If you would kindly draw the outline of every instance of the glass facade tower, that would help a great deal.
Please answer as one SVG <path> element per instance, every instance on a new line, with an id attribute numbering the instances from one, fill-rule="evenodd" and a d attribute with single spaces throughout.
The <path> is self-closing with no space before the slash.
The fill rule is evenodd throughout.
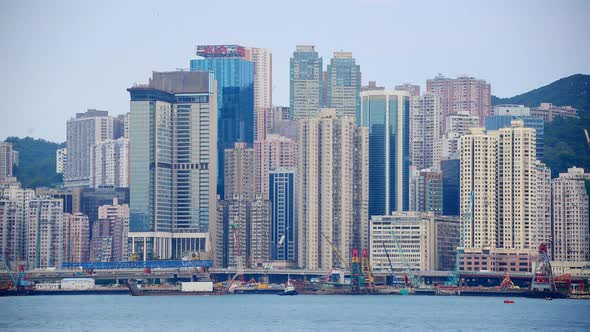
<path id="1" fill-rule="evenodd" d="M 293 168 L 279 168 L 269 171 L 269 195 L 271 203 L 272 223 L 271 246 L 271 260 L 285 260 L 296 261 L 295 250 L 295 238 L 294 215 L 295 208 L 294 204 L 295 171 Z"/>
<path id="2" fill-rule="evenodd" d="M 133 147 L 130 152 L 130 229 L 129 236 L 133 253 L 138 255 L 140 259 L 159 259 L 178 258 L 190 253 L 206 251 L 209 231 L 215 229 L 216 212 L 215 208 L 217 112 L 215 82 L 212 74 L 205 72 L 155 72 L 148 85 L 139 85 L 128 89 L 131 96 L 130 129 L 130 143 Z"/>
<path id="3" fill-rule="evenodd" d="M 296 119 L 312 117 L 316 116 L 322 106 L 323 66 L 323 60 L 315 50 L 315 46 L 303 45 L 298 45 L 290 61 L 290 105 L 291 117 Z"/>
<path id="4" fill-rule="evenodd" d="M 407 211 L 409 207 L 409 175 L 410 157 L 409 112 L 410 96 L 408 92 L 402 91 L 374 90 L 376 91 L 366 91 L 361 93 L 361 126 L 369 128 L 369 216 L 382 215 L 387 215 L 394 211 Z"/>
<path id="5" fill-rule="evenodd" d="M 327 67 L 327 107 L 331 108 L 335 108 L 338 115 L 343 115 L 353 117 L 357 120 L 357 125 L 360 117 L 360 99 L 361 77 L 360 66 L 355 63 L 355 60 L 350 52 L 335 52 L 333 57 L 330 63 Z"/>
<path id="6" fill-rule="evenodd" d="M 243 54 L 232 54 L 228 55 L 216 54 L 205 54 L 197 52 L 205 58 L 190 60 L 190 71 L 208 71 L 213 73 L 217 82 L 218 128 L 218 147 L 217 192 L 224 199 L 224 150 L 233 148 L 235 142 L 245 142 L 252 147 L 254 136 L 254 63 L 246 59 Z"/>
<path id="7" fill-rule="evenodd" d="M 523 121 L 525 127 L 531 128 L 535 129 L 536 133 L 536 158 L 543 161 L 544 151 L 544 121 L 542 117 L 534 116 L 521 116 L 499 115 L 495 115 L 491 116 L 487 116 L 485 120 L 485 128 L 489 131 L 494 130 L 498 130 L 502 128 L 511 128 L 511 120 L 518 119 Z"/>

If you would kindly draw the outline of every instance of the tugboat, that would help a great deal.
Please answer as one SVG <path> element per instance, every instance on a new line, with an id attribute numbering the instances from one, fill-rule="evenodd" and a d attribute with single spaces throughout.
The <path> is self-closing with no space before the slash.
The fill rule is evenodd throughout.
<path id="1" fill-rule="evenodd" d="M 283 292 L 278 293 L 278 295 L 283 296 L 291 296 L 298 295 L 299 293 L 293 284 L 292 285 L 289 278 L 288 280 L 285 289 L 284 288 Z"/>

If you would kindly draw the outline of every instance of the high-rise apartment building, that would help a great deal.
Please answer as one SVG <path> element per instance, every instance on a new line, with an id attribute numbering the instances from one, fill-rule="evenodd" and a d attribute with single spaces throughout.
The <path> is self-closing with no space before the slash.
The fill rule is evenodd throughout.
<path id="1" fill-rule="evenodd" d="M 23 261 L 27 260 L 27 252 L 26 243 L 28 212 L 29 203 L 35 196 L 34 190 L 21 188 L 20 184 L 17 182 L 5 186 L 4 189 L 0 189 L 0 254 L 10 261 Z"/>
<path id="2" fill-rule="evenodd" d="M 443 182 L 442 173 L 439 171 L 434 171 L 430 169 L 424 169 L 415 172 L 411 179 L 411 189 L 410 210 L 420 212 L 432 212 L 435 216 L 439 216 L 443 214 Z"/>
<path id="3" fill-rule="evenodd" d="M 242 142 L 237 142 L 233 149 L 226 149 L 225 154 L 225 168 L 224 172 L 225 176 L 224 182 L 225 188 L 225 193 L 231 197 L 235 195 L 239 195 L 245 198 L 253 198 L 255 193 L 254 164 L 254 148 L 248 148 L 246 143 Z"/>
<path id="4" fill-rule="evenodd" d="M 264 198 L 269 198 L 269 171 L 276 168 L 287 167 L 296 167 L 297 149 L 297 142 L 291 139 L 280 135 L 271 134 L 264 140 L 254 142 L 254 173 L 255 191 L 262 194 Z"/>
<path id="5" fill-rule="evenodd" d="M 401 85 L 396 85 L 393 90 L 401 91 L 405 91 L 409 93 L 411 97 L 419 97 L 420 95 L 420 85 L 416 85 L 409 83 L 405 83 Z"/>
<path id="6" fill-rule="evenodd" d="M 407 211 L 409 207 L 409 180 L 410 176 L 409 169 L 411 161 L 410 156 L 410 95 L 404 91 L 378 90 L 361 92 L 361 126 L 369 128 L 369 164 L 370 168 L 369 187 L 369 215 L 386 215 L 394 211 Z"/>
<path id="7" fill-rule="evenodd" d="M 525 116 L 530 116 L 530 108 L 523 105 L 511 104 L 502 104 L 493 106 L 491 115 L 498 116 L 518 116 L 516 117 Z"/>
<path id="8" fill-rule="evenodd" d="M 465 254 L 462 261 L 463 266 L 470 265 L 484 256 L 495 257 L 517 257 L 514 261 L 523 260 L 523 265 L 519 264 L 515 266 L 498 264 L 500 270 L 527 271 L 530 267 L 530 260 L 538 243 L 534 237 L 538 218 L 538 191 L 539 187 L 538 162 L 536 158 L 535 133 L 534 129 L 524 127 L 522 121 L 514 120 L 511 127 L 485 133 L 482 128 L 473 129 L 472 134 L 461 137 L 461 220 L 464 238 Z"/>
<path id="9" fill-rule="evenodd" d="M 553 201 L 553 232 L 552 255 L 553 260 L 573 262 L 590 261 L 589 198 L 589 191 L 590 174 L 584 173 L 584 169 L 574 167 L 568 169 L 568 173 L 560 173 L 559 177 L 553 180 L 552 186 L 553 192 L 552 203 Z"/>
<path id="10" fill-rule="evenodd" d="M 254 110 L 256 115 L 263 110 L 266 109 L 272 108 L 272 54 L 270 49 L 258 48 L 249 48 L 251 60 L 254 64 Z M 258 122 L 255 122 L 255 130 L 257 133 Z"/>
<path id="11" fill-rule="evenodd" d="M 331 60 L 327 67 L 327 86 L 326 107 L 332 108 L 336 109 L 337 115 L 345 115 L 359 119 L 360 115 L 360 100 L 361 76 L 360 67 L 352 56 L 352 52 L 334 52 L 334 56 Z"/>
<path id="12" fill-rule="evenodd" d="M 67 161 L 67 148 L 64 147 L 56 150 L 56 173 L 61 174 L 65 172 Z"/>
<path id="13" fill-rule="evenodd" d="M 442 141 L 442 147 L 441 158 L 449 158 L 454 159 L 458 158 L 460 147 L 460 141 L 461 137 L 470 133 L 472 128 L 480 127 L 479 124 L 479 117 L 471 115 L 465 111 L 461 111 L 457 113 L 447 116 L 447 126 Z"/>
<path id="14" fill-rule="evenodd" d="M 63 255 L 64 231 L 63 222 L 64 216 L 62 204 L 62 200 L 44 197 L 39 197 L 29 200 L 27 231 L 27 260 L 29 268 L 33 269 L 36 268 L 60 267 L 63 261 Z"/>
<path id="15" fill-rule="evenodd" d="M 89 260 L 90 248 L 89 236 L 90 232 L 89 226 L 90 228 L 88 217 L 82 213 L 68 214 L 67 213 L 63 215 L 63 247 L 64 253 L 63 258 L 65 262 L 86 262 Z"/>
<path id="16" fill-rule="evenodd" d="M 483 126 L 485 117 L 491 114 L 491 88 L 490 84 L 483 80 L 467 76 L 461 76 L 455 79 L 447 78 L 441 75 L 439 75 L 432 79 L 427 80 L 427 85 L 426 92 L 439 95 L 441 98 L 443 114 L 443 128 L 446 129 L 447 116 L 464 111 L 470 115 L 479 117 L 479 125 Z"/>
<path id="17" fill-rule="evenodd" d="M 109 220 L 108 228 L 109 232 L 108 233 L 111 238 L 110 242 L 111 248 L 110 256 L 112 261 L 123 261 L 128 259 L 128 243 L 127 238 L 129 230 L 130 209 L 128 204 L 119 204 L 117 196 L 113 200 L 112 204 L 103 205 L 98 208 L 98 220 Z"/>
<path id="18" fill-rule="evenodd" d="M 252 57 L 247 48 L 237 45 L 199 45 L 196 49 L 196 55 L 202 58 L 190 60 L 190 70 L 212 72 L 216 81 L 217 119 L 217 193 L 224 197 L 224 150 L 233 148 L 235 142 L 246 142 L 250 147 L 254 141 L 255 111 L 254 107 L 255 83 L 255 63 L 251 61 Z M 265 51 L 261 51 L 260 56 L 259 66 L 264 65 Z M 259 95 L 265 95 L 262 87 Z M 264 83 L 264 78 L 260 81 Z M 266 99 L 262 96 L 261 100 Z"/>
<path id="19" fill-rule="evenodd" d="M 91 153 L 91 159 L 90 186 L 96 188 L 107 185 L 119 188 L 129 187 L 129 140 L 125 138 L 120 138 L 116 140 L 109 140 L 95 144 L 92 148 Z"/>
<path id="20" fill-rule="evenodd" d="M 98 143 L 114 138 L 114 119 L 108 115 L 108 111 L 90 109 L 83 113 L 77 113 L 75 118 L 70 119 L 67 123 L 67 139 L 66 144 L 68 158 L 67 156 L 66 167 L 64 177 L 64 184 L 69 187 L 86 186 L 90 186 L 91 168 L 91 155 L 93 146 Z"/>
<path id="21" fill-rule="evenodd" d="M 0 184 L 4 184 L 8 178 L 13 176 L 13 155 L 12 144 L 7 142 L 0 142 Z"/>
<path id="22" fill-rule="evenodd" d="M 270 202 L 258 194 L 250 199 L 236 193 L 230 198 L 219 202 L 218 221 L 218 229 L 216 243 L 217 251 L 223 253 L 216 256 L 216 264 L 220 267 L 260 267 L 271 259 L 271 211 Z"/>
<path id="23" fill-rule="evenodd" d="M 369 141 L 368 128 L 356 126 L 352 117 L 337 117 L 335 109 L 322 109 L 316 117 L 300 120 L 299 137 L 299 152 L 297 178 L 298 258 L 298 266 L 313 270 L 325 270 L 343 265 L 338 260 L 338 254 L 346 261 L 350 260 L 352 248 L 368 248 L 368 189 Z"/>
<path id="24" fill-rule="evenodd" d="M 281 260 L 296 261 L 295 213 L 295 168 L 275 168 L 269 171 L 269 190 L 272 216 L 271 220 L 272 224 L 271 232 L 271 260 Z"/>
<path id="25" fill-rule="evenodd" d="M 217 126 L 217 109 L 216 82 L 211 73 L 177 71 L 173 72 L 155 72 L 148 85 L 136 86 L 128 89 L 131 96 L 130 149 L 130 230 L 129 235 L 132 245 L 131 250 L 142 259 L 182 257 L 187 252 L 203 252 L 209 248 L 209 232 L 215 232 L 216 212 Z"/>
<path id="26" fill-rule="evenodd" d="M 430 94 L 423 94 L 425 95 L 412 97 L 410 106 L 411 122 L 411 151 L 412 165 L 419 169 L 433 168 L 440 169 L 441 147 L 441 136 L 442 138 L 441 124 L 442 110 L 439 96 Z"/>
<path id="27" fill-rule="evenodd" d="M 537 178 L 537 206 L 536 217 L 533 225 L 532 238 L 533 246 L 536 247 L 542 243 L 549 244 L 553 242 L 552 225 L 552 185 L 551 170 L 545 164 L 538 162 L 536 166 Z M 551 245 L 550 247 L 549 256 L 552 257 Z"/>
<path id="28" fill-rule="evenodd" d="M 306 45 L 297 45 L 293 56 L 290 60 L 290 104 L 291 118 L 297 119 L 310 117 L 314 117 L 319 111 L 322 105 L 322 89 L 323 61 L 316 51 L 314 46 Z"/>

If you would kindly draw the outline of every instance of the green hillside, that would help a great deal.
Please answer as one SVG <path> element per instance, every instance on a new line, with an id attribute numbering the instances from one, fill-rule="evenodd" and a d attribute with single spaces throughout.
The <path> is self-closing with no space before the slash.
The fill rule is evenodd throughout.
<path id="1" fill-rule="evenodd" d="M 30 188 L 34 188 L 43 186 L 50 187 L 58 184 L 62 182 L 62 175 L 56 173 L 56 150 L 65 146 L 65 143 L 60 144 L 51 142 L 41 139 L 34 139 L 30 137 L 21 138 L 15 137 L 7 137 L 6 142 L 12 143 L 13 149 L 19 152 L 19 166 L 14 168 L 13 173 L 21 183 L 23 187 Z"/>
<path id="2" fill-rule="evenodd" d="M 536 107 L 542 102 L 548 102 L 560 106 L 571 106 L 585 113 L 590 113 L 590 75 L 576 74 L 571 76 L 560 79 L 550 84 L 522 94 L 508 98 L 499 98 L 492 95 L 492 105 L 505 104 L 522 104 L 531 107 Z"/>
<path id="3" fill-rule="evenodd" d="M 557 177 L 560 172 L 567 172 L 567 168 L 575 166 L 584 168 L 586 172 L 590 172 L 590 148 L 586 140 L 584 129 L 587 129 L 590 133 L 590 112 L 587 112 L 578 119 L 570 118 L 556 118 L 553 122 L 546 124 L 545 133 L 545 163 L 551 168 L 553 177 Z"/>

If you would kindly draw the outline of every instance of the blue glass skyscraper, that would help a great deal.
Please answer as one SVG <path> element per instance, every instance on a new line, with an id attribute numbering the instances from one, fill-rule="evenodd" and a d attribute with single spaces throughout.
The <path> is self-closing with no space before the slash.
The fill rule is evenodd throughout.
<path id="1" fill-rule="evenodd" d="M 206 45 L 197 47 L 197 55 L 202 56 L 202 59 L 194 59 L 190 61 L 190 71 L 208 71 L 213 73 L 217 84 L 218 124 L 218 171 L 217 191 L 224 199 L 224 150 L 233 148 L 235 142 L 246 142 L 250 147 L 253 143 L 254 133 L 254 63 L 245 59 L 245 51 L 243 47 L 236 45 Z"/>
<path id="2" fill-rule="evenodd" d="M 361 93 L 361 126 L 369 127 L 369 216 L 389 214 L 393 211 L 407 211 L 409 207 L 409 169 L 410 163 L 409 128 L 409 93 L 402 91 L 374 90 L 376 91 L 366 91 Z"/>
<path id="3" fill-rule="evenodd" d="M 295 237 L 294 214 L 295 208 L 294 203 L 295 171 L 291 168 L 278 168 L 270 171 L 269 176 L 269 195 L 271 202 L 272 223 L 271 246 L 271 259 L 276 260 L 285 260 L 296 261 L 295 250 Z"/>
<path id="4" fill-rule="evenodd" d="M 360 116 L 360 99 L 361 77 L 360 66 L 356 64 L 355 60 L 350 52 L 335 52 L 333 57 L 330 63 L 327 67 L 327 107 L 331 108 L 335 108 L 338 115 L 344 115 L 356 118 L 358 125 Z"/>
<path id="5" fill-rule="evenodd" d="M 511 127 L 511 121 L 515 119 L 519 119 L 523 121 L 525 127 L 531 128 L 535 129 L 536 133 L 536 156 L 538 160 L 543 160 L 544 154 L 544 121 L 542 117 L 534 116 L 522 116 L 500 115 L 494 115 L 492 116 L 487 116 L 485 120 L 485 126 L 486 130 L 498 130 L 501 128 Z"/>

